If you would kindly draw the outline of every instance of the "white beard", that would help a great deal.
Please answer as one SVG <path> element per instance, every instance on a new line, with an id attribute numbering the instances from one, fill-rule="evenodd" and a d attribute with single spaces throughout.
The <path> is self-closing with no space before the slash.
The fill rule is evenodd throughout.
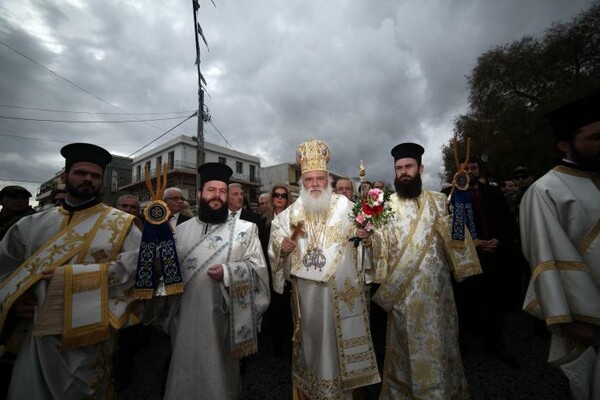
<path id="1" fill-rule="evenodd" d="M 315 197 L 311 196 L 310 192 L 302 184 L 300 195 L 303 204 L 306 211 L 312 213 L 324 213 L 328 212 L 333 191 L 331 185 L 327 185 L 326 189 L 322 190 L 320 197 Z"/>

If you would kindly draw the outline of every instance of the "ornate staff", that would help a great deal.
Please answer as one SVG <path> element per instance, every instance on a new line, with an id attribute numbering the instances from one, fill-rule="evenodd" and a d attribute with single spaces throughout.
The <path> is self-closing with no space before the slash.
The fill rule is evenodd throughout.
<path id="1" fill-rule="evenodd" d="M 454 248 L 464 248 L 465 232 L 465 225 L 470 232 L 473 240 L 477 244 L 477 235 L 475 223 L 473 205 L 471 195 L 468 190 L 469 186 L 470 178 L 467 172 L 461 165 L 458 154 L 458 145 L 455 137 L 453 143 L 454 158 L 457 171 L 452 180 L 452 188 L 447 201 L 451 202 L 452 218 L 451 243 Z M 467 143 L 465 161 L 465 165 L 468 161 L 470 156 L 471 139 L 467 137 Z"/>
<path id="2" fill-rule="evenodd" d="M 363 160 L 361 160 L 359 166 L 359 177 L 360 183 L 359 192 L 360 194 L 357 199 L 356 204 L 361 204 L 363 200 L 364 196 L 364 194 L 362 191 L 362 185 L 365 181 L 366 175 L 366 168 L 363 162 Z M 353 243 L 355 248 L 357 248 L 362 239 L 357 236 L 353 237 L 349 239 Z"/>
<path id="3" fill-rule="evenodd" d="M 366 168 L 363 163 L 363 160 L 360 161 L 359 170 L 360 190 L 361 196 L 365 194 L 362 193 L 362 185 L 366 180 Z"/>
<path id="4" fill-rule="evenodd" d="M 170 214 L 167 204 L 162 200 L 167 183 L 168 166 L 165 162 L 161 175 L 161 165 L 157 166 L 156 192 L 153 188 L 149 168 L 145 165 L 145 179 L 146 185 L 151 195 L 151 199 L 144 210 L 145 221 L 140 248 L 133 296 L 142 299 L 149 299 L 155 296 L 171 295 L 183 292 L 183 284 L 172 229 L 168 222 Z M 156 276 L 160 271 L 160 276 Z"/>

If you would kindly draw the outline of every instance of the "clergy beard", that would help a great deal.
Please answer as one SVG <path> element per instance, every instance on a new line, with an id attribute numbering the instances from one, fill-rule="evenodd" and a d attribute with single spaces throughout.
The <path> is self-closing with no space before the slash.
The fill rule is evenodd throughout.
<path id="1" fill-rule="evenodd" d="M 421 194 L 422 188 L 422 182 L 421 177 L 418 172 L 415 177 L 407 181 L 404 181 L 397 177 L 394 182 L 396 192 L 399 198 L 405 198 L 412 199 L 416 198 Z"/>
<path id="2" fill-rule="evenodd" d="M 79 200 L 84 201 L 97 197 L 100 193 L 100 191 L 94 189 L 93 185 L 89 184 L 82 184 L 76 187 L 69 182 L 68 178 L 65 179 L 66 190 L 71 196 Z"/>
<path id="3" fill-rule="evenodd" d="M 228 209 L 224 203 L 219 200 L 221 202 L 221 206 L 219 209 L 215 210 L 210 207 L 209 202 L 204 199 L 200 199 L 199 208 L 199 214 L 198 216 L 200 220 L 206 223 L 213 224 L 219 224 L 223 223 L 227 220 L 228 214 Z"/>
<path id="4" fill-rule="evenodd" d="M 321 194 L 318 198 L 312 197 L 309 190 L 302 186 L 300 194 L 300 197 L 304 206 L 305 210 L 312 213 L 320 213 L 329 211 L 330 201 L 333 193 L 331 185 L 327 185 L 326 189 L 321 189 Z"/>

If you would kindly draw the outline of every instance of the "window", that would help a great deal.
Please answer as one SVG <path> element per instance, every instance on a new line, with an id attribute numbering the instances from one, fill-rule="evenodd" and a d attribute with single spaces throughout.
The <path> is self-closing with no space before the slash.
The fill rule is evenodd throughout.
<path id="1" fill-rule="evenodd" d="M 226 158 L 224 157 L 218 157 L 218 163 L 225 164 L 226 164 Z"/>
<path id="2" fill-rule="evenodd" d="M 136 168 L 136 176 L 138 181 L 143 179 L 141 167 L 141 165 L 137 165 Z"/>
<path id="3" fill-rule="evenodd" d="M 158 156 L 156 159 L 156 164 L 157 168 L 161 168 L 162 170 L 162 156 Z"/>
<path id="4" fill-rule="evenodd" d="M 173 170 L 174 168 L 174 151 L 170 151 L 169 153 L 168 151 L 168 160 L 169 170 Z"/>
<path id="5" fill-rule="evenodd" d="M 241 174 L 243 174 L 243 164 L 242 162 L 236 161 L 236 173 Z"/>
<path id="6" fill-rule="evenodd" d="M 249 179 L 252 183 L 253 182 L 256 180 L 256 166 L 252 165 L 250 165 L 249 168 Z"/>
<path id="7" fill-rule="evenodd" d="M 152 171 L 151 166 L 151 161 L 149 160 L 150 161 L 146 161 L 145 166 L 146 166 L 150 173 L 150 176 Z"/>

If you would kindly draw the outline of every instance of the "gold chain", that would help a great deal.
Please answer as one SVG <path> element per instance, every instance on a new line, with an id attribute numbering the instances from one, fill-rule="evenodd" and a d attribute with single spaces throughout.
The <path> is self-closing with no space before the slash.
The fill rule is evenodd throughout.
<path id="1" fill-rule="evenodd" d="M 312 218 L 307 218 L 308 231 L 309 235 L 308 241 L 309 243 L 309 251 L 313 249 L 318 249 L 316 248 L 322 249 L 322 245 L 324 240 L 324 234 L 326 227 L 326 220 L 322 225 L 320 221 L 322 215 L 318 214 L 317 215 L 316 223 L 313 223 Z"/>

